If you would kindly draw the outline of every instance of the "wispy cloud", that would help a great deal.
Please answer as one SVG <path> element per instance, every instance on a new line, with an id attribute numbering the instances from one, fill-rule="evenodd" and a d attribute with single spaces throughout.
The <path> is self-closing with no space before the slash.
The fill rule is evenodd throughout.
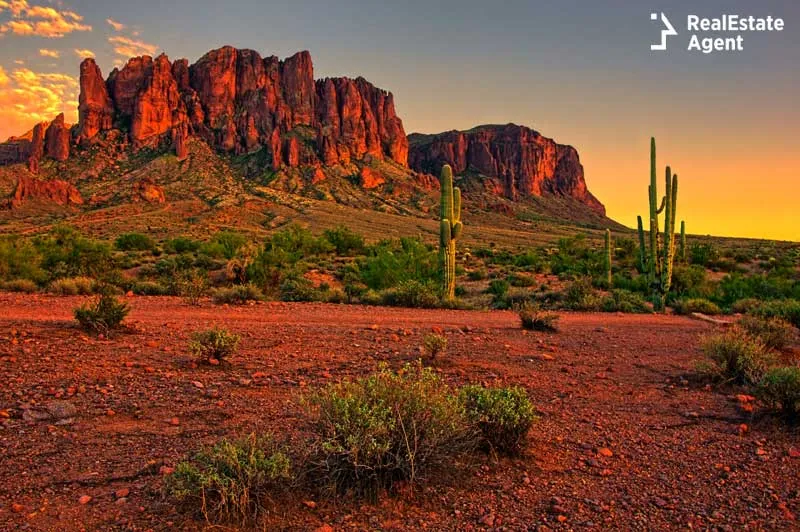
<path id="1" fill-rule="evenodd" d="M 0 138 L 23 133 L 39 122 L 50 120 L 63 111 L 68 122 L 75 122 L 77 118 L 77 107 L 76 96 L 78 88 L 78 80 L 70 75 L 58 73 L 42 73 L 23 68 L 14 69 L 10 74 L 0 67 Z"/>
<path id="2" fill-rule="evenodd" d="M 142 41 L 133 39 L 123 36 L 112 36 L 107 40 L 113 45 L 115 53 L 116 53 L 127 58 L 130 57 L 145 55 L 154 55 L 159 47 L 155 45 L 149 44 Z"/>
<path id="3" fill-rule="evenodd" d="M 121 31 L 125 29 L 126 25 L 115 20 L 111 18 L 107 18 L 106 21 L 115 31 Z"/>
<path id="4" fill-rule="evenodd" d="M 48 6 L 30 5 L 27 0 L 0 0 L 0 13 L 7 11 L 11 13 L 13 19 L 4 24 L 0 25 L 0 33 L 10 33 L 22 36 L 37 36 L 49 38 L 59 38 L 76 31 L 91 31 L 92 27 L 83 23 L 83 17 L 72 11 Z"/>
<path id="5" fill-rule="evenodd" d="M 45 57 L 55 58 L 59 58 L 61 53 L 57 50 L 47 49 L 40 49 L 39 51 L 39 55 Z"/>
<path id="6" fill-rule="evenodd" d="M 87 49 L 74 49 L 74 52 L 78 57 L 83 58 L 93 58 L 95 57 L 95 53 L 91 50 Z"/>

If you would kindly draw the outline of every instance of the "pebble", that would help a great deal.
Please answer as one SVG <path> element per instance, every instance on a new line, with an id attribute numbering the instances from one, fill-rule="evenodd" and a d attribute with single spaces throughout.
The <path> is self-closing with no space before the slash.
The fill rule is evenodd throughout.
<path id="1" fill-rule="evenodd" d="M 78 501 L 80 505 L 85 505 L 89 503 L 92 499 L 92 497 L 87 495 L 84 495 L 80 497 Z"/>

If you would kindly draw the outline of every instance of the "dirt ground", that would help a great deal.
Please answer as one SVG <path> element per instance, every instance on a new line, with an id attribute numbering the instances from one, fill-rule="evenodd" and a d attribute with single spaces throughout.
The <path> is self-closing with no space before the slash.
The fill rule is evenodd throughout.
<path id="1" fill-rule="evenodd" d="M 800 433 L 736 399 L 741 390 L 709 386 L 692 378 L 699 357 L 698 337 L 714 326 L 682 317 L 564 313 L 558 334 L 524 333 L 511 312 L 424 310 L 309 304 L 268 303 L 245 307 L 189 306 L 178 298 L 130 297 L 132 331 L 106 339 L 87 336 L 75 326 L 70 313 L 84 298 L 0 293 L 0 530 L 200 530 L 206 524 L 186 518 L 159 494 L 165 473 L 185 454 L 218 438 L 269 429 L 294 435 L 302 417 L 296 402 L 307 388 L 370 372 L 384 361 L 394 368 L 419 357 L 423 335 L 439 329 L 448 337 L 448 354 L 435 364 L 449 383 L 521 384 L 528 390 L 542 416 L 530 434 L 531 449 L 522 460 L 481 458 L 446 477 L 432 478 L 421 487 L 371 504 L 342 500 L 311 500 L 308 493 L 291 494 L 275 507 L 263 530 L 664 530 L 668 529 L 737 530 L 797 529 L 800 512 Z M 186 346 L 192 331 L 219 324 L 243 336 L 239 354 L 227 368 L 193 364 Z"/>

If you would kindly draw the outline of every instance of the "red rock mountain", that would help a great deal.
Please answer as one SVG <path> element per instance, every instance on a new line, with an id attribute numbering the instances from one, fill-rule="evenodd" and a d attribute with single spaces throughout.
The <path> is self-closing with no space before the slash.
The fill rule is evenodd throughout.
<path id="1" fill-rule="evenodd" d="M 571 146 L 561 145 L 529 128 L 513 124 L 480 126 L 467 131 L 451 131 L 433 135 L 413 134 L 409 136 L 410 143 L 409 166 L 419 172 L 437 173 L 443 164 L 450 164 L 457 175 L 472 171 L 491 178 L 497 192 L 514 201 L 529 196 L 553 195 L 574 198 L 605 216 L 605 207 L 588 191 L 577 151 Z"/>

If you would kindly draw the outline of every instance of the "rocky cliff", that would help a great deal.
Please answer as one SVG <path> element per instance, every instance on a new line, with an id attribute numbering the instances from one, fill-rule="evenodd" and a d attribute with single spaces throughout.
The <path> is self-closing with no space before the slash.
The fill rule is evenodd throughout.
<path id="1" fill-rule="evenodd" d="M 605 208 L 587 189 L 582 166 L 577 152 L 573 147 L 559 144 L 529 128 L 513 124 L 480 126 L 467 131 L 451 131 L 433 135 L 413 134 L 409 136 L 410 143 L 409 164 L 413 170 L 437 174 L 443 164 L 450 164 L 456 174 L 478 173 L 490 179 L 490 188 L 510 199 L 515 200 L 530 196 L 556 195 L 576 199 L 600 214 L 605 215 Z"/>

